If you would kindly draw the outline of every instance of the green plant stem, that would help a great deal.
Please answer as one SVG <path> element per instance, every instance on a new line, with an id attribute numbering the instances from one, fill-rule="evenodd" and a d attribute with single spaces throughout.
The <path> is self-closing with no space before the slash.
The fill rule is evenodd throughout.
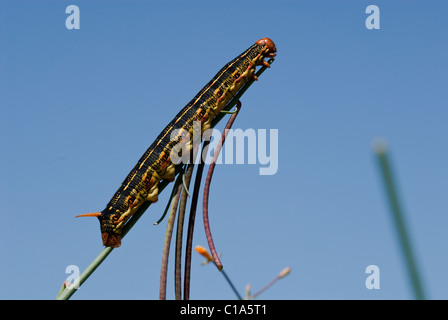
<path id="1" fill-rule="evenodd" d="M 79 279 L 79 286 L 81 286 L 87 279 L 98 267 L 106 258 L 110 253 L 114 249 L 111 247 L 105 247 L 100 253 L 84 271 L 80 276 Z M 69 288 L 65 287 L 65 289 L 59 292 L 58 296 L 55 298 L 58 300 L 66 300 L 70 298 L 76 291 L 78 289 L 74 288 Z"/>
<path id="2" fill-rule="evenodd" d="M 375 151 L 384 183 L 384 186 L 388 200 L 392 216 L 402 251 L 415 298 L 419 300 L 425 299 L 424 293 L 417 266 L 413 252 L 404 217 L 404 214 L 400 203 L 398 194 L 388 156 L 386 149 L 385 144 L 376 144 Z"/>
<path id="3" fill-rule="evenodd" d="M 223 275 L 226 280 L 232 289 L 239 300 L 243 300 L 241 296 L 238 292 L 237 290 L 228 276 L 225 272 L 224 269 L 221 269 L 220 271 Z"/>

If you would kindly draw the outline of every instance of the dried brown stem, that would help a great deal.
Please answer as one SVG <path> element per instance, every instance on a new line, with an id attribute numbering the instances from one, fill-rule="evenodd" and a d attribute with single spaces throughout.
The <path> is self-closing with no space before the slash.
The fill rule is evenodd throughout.
<path id="1" fill-rule="evenodd" d="M 187 192 L 183 192 L 181 196 L 177 225 L 176 241 L 175 256 L 175 294 L 176 300 L 181 300 L 181 265 L 182 245 L 183 229 L 185 212 L 186 204 L 188 196 Z M 189 188 L 191 177 L 193 170 L 195 164 L 192 163 L 188 165 L 185 175 L 185 186 L 183 187 Z"/>
<path id="2" fill-rule="evenodd" d="M 211 181 L 215 166 L 217 158 L 221 150 L 226 138 L 227 134 L 240 110 L 242 102 L 238 101 L 236 107 L 236 111 L 232 115 L 228 121 L 225 128 L 223 133 L 214 152 L 213 157 L 210 164 L 205 183 L 204 187 L 203 204 L 203 216 L 204 226 L 209 247 L 217 268 L 221 271 L 223 267 L 215 248 L 213 238 L 211 232 L 209 223 L 208 210 L 208 205 L 209 193 Z"/>
<path id="3" fill-rule="evenodd" d="M 191 264 L 191 259 L 193 236 L 195 219 L 198 200 L 203 171 L 204 163 L 201 161 L 198 165 L 196 173 L 194 188 L 190 210 L 190 214 L 189 219 L 187 236 L 186 243 L 185 263 L 184 280 L 184 300 L 190 300 L 190 286 Z M 204 149 L 209 143 L 209 141 L 204 141 Z"/>
<path id="4" fill-rule="evenodd" d="M 168 260 L 170 248 L 171 239 L 174 223 L 176 213 L 179 201 L 180 194 L 182 190 L 182 184 L 178 184 L 178 189 L 176 194 L 173 198 L 171 207 L 168 219 L 163 251 L 162 259 L 160 276 L 160 280 L 159 299 L 164 301 L 166 298 L 166 288 L 167 278 Z"/>

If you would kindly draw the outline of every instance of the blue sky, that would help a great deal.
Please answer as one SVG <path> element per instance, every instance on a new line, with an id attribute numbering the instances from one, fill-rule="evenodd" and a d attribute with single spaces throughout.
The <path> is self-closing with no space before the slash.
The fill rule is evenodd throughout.
<path id="1" fill-rule="evenodd" d="M 445 1 L 347 1 L 258 1 L 0 1 L 0 192 L 2 228 L 0 235 L 0 299 L 54 299 L 69 265 L 77 265 L 82 271 L 102 249 L 98 221 L 73 218 L 78 214 L 102 210 L 141 155 L 178 111 L 210 80 L 221 67 L 262 37 L 271 37 L 279 52 L 271 69 L 267 70 L 242 98 L 243 108 L 235 123 L 234 128 L 278 129 L 278 172 L 271 176 L 259 176 L 259 164 L 218 165 L 213 178 L 209 208 L 212 232 L 225 269 L 242 294 L 249 283 L 256 292 L 288 265 L 293 272 L 259 297 L 266 299 L 409 299 L 413 298 L 382 186 L 371 143 L 380 136 L 387 141 L 427 298 L 448 299 L 447 215 L 448 165 L 447 57 L 448 53 L 446 14 L 448 7 Z M 170 192 L 164 191 L 158 203 L 150 207 L 122 243 L 71 299 L 158 299 L 161 255 L 166 223 L 152 226 L 162 213 Z M 213 266 L 199 266 L 203 258 L 195 253 L 192 263 L 191 299 L 234 299 L 233 292 Z M 67 30 L 65 8 L 73 3 L 80 8 L 80 30 Z M 380 30 L 367 30 L 365 8 L 372 3 L 380 8 Z M 367 265 L 377 265 L 380 270 L 380 290 L 367 290 L 365 285 Z M 207 246 L 200 215 L 195 228 L 194 245 Z M 173 299 L 173 266 L 170 262 L 167 298 Z"/>

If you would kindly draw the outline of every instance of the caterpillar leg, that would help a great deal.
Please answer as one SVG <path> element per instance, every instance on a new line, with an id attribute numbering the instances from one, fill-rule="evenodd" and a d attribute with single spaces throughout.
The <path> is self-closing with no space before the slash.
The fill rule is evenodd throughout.
<path id="1" fill-rule="evenodd" d="M 158 192 L 159 194 L 158 186 L 158 182 L 151 188 L 150 192 L 147 195 L 146 200 L 151 202 L 153 203 L 158 201 Z"/>

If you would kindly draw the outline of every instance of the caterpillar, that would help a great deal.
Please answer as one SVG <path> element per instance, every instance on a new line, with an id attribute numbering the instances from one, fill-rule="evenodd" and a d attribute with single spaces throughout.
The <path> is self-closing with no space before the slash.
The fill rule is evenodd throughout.
<path id="1" fill-rule="evenodd" d="M 145 201 L 156 202 L 158 198 L 158 185 L 163 180 L 173 181 L 175 176 L 175 165 L 171 160 L 170 154 L 175 146 L 181 141 L 187 141 L 190 150 L 192 142 L 188 139 L 182 139 L 193 135 L 193 121 L 200 121 L 202 132 L 210 128 L 212 120 L 216 117 L 231 99 L 249 79 L 257 79 L 254 73 L 256 67 L 261 65 L 270 66 L 268 62 L 263 59 L 267 57 L 275 57 L 276 47 L 274 42 L 267 37 L 259 40 L 241 54 L 224 66 L 205 86 L 175 117 L 164 129 L 143 155 L 119 187 L 103 211 L 78 215 L 77 217 L 95 217 L 99 219 L 103 245 L 115 248 L 121 246 L 122 231 L 123 227 L 128 220 L 141 206 Z M 177 129 L 174 139 L 172 134 Z"/>

